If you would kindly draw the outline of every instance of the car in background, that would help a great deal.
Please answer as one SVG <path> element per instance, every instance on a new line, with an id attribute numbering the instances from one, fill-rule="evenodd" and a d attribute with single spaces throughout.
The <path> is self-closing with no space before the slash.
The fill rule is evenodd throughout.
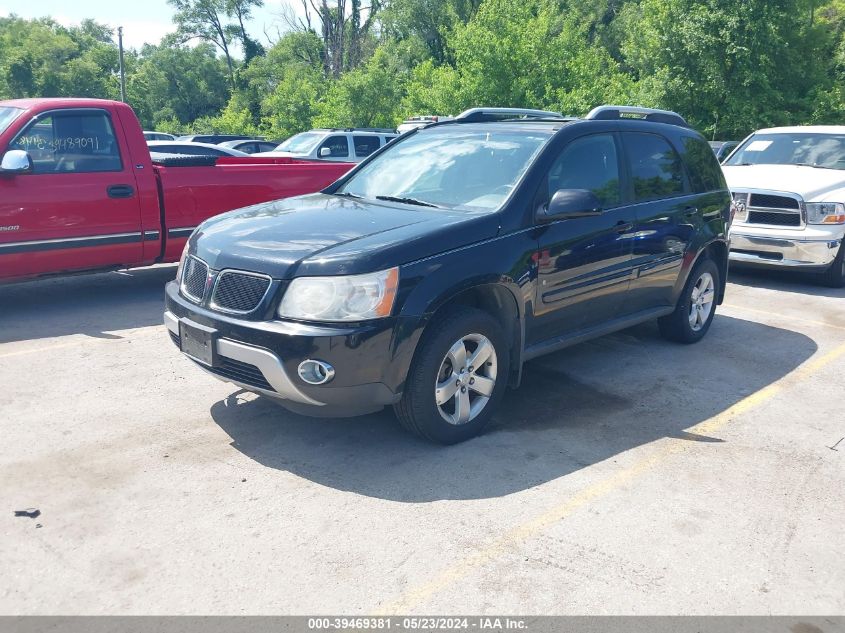
<path id="1" fill-rule="evenodd" d="M 240 157 L 247 156 L 250 154 L 238 150 L 208 143 L 173 141 L 149 141 L 147 144 L 151 152 L 158 154 L 182 155 L 197 156 L 233 156 Z"/>
<path id="2" fill-rule="evenodd" d="M 219 143 L 218 146 L 243 152 L 250 154 L 273 151 L 278 145 L 278 143 L 270 141 L 254 139 L 246 140 L 232 140 Z"/>
<path id="3" fill-rule="evenodd" d="M 151 131 L 143 131 L 143 136 L 146 141 L 170 141 L 175 140 L 175 136 L 171 134 L 159 132 Z"/>
<path id="4" fill-rule="evenodd" d="M 759 130 L 744 140 L 722 165 L 723 170 L 734 199 L 735 215 L 731 230 L 730 259 L 733 264 L 806 271 L 820 274 L 822 282 L 831 287 L 845 287 L 845 158 L 845 126 L 795 126 Z"/>
<path id="5" fill-rule="evenodd" d="M 739 141 L 709 141 L 709 144 L 720 163 L 727 158 L 730 154 L 740 143 Z"/>
<path id="6" fill-rule="evenodd" d="M 190 134 L 177 137 L 175 140 L 182 141 L 217 144 L 227 141 L 236 140 L 256 140 L 255 137 L 244 135 L 218 134 Z"/>
<path id="7" fill-rule="evenodd" d="M 407 119 L 397 127 L 397 133 L 402 134 L 423 127 L 431 123 L 435 123 L 439 121 L 446 121 L 454 119 L 448 116 L 443 117 L 435 115 L 426 115 L 424 116 L 417 116 Z"/>
<path id="8" fill-rule="evenodd" d="M 399 136 L 395 130 L 379 128 L 347 128 L 345 129 L 316 129 L 294 135 L 269 152 L 263 152 L 258 155 L 286 157 L 308 160 L 322 160 L 346 162 L 359 162 Z"/>

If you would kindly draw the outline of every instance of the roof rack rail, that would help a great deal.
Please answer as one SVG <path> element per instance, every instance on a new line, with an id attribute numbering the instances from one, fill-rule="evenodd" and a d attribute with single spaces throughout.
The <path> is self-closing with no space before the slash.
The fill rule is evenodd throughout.
<path id="1" fill-rule="evenodd" d="M 328 128 L 314 128 L 314 130 L 337 132 L 360 132 L 383 133 L 395 134 L 396 130 L 393 128 L 366 128 L 344 127 L 330 127 Z"/>
<path id="2" fill-rule="evenodd" d="M 565 118 L 561 113 L 549 111 L 520 108 L 510 108 L 492 107 L 486 108 L 478 107 L 469 109 L 458 115 L 455 119 L 464 122 L 476 122 L 500 120 L 510 118 L 543 119 L 559 119 L 564 120 Z"/>
<path id="3" fill-rule="evenodd" d="M 655 122 L 663 123 L 685 127 L 690 127 L 684 118 L 677 113 L 671 111 L 631 106 L 604 105 L 593 108 L 584 118 L 588 120 L 611 120 L 627 118 L 635 118 Z"/>

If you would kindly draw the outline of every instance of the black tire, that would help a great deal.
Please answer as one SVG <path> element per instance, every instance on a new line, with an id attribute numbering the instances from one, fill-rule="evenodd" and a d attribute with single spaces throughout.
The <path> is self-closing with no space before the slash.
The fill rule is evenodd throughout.
<path id="1" fill-rule="evenodd" d="M 821 280 L 824 285 L 835 288 L 840 288 L 845 287 L 845 243 L 840 245 L 838 253 L 831 266 L 821 276 Z"/>
<path id="2" fill-rule="evenodd" d="M 426 330 L 418 346 L 408 374 L 402 399 L 393 407 L 402 426 L 411 432 L 431 441 L 443 444 L 453 444 L 467 440 L 481 433 L 488 424 L 507 387 L 509 376 L 509 349 L 506 338 L 499 323 L 487 313 L 473 308 L 459 307 L 436 317 Z M 492 394 L 475 416 L 465 422 L 457 424 L 448 422 L 441 413 L 442 408 L 436 401 L 435 389 L 445 367 L 452 367 L 447 362 L 447 355 L 456 343 L 474 335 L 479 335 L 492 345 L 496 359 L 480 371 L 491 371 L 489 367 L 494 367 L 495 377 Z M 467 402 L 474 397 L 473 403 L 478 402 L 479 395 L 468 386 L 463 388 Z M 452 399 L 441 406 L 447 408 L 453 403 L 453 414 L 457 416 L 458 398 L 462 396 L 456 392 Z M 469 341 L 463 349 L 468 350 L 474 342 Z M 468 381 L 471 374 L 467 373 L 463 379 Z"/>
<path id="3" fill-rule="evenodd" d="M 710 327 L 716 311 L 716 298 L 719 294 L 722 282 L 717 265 L 711 259 L 703 258 L 695 266 L 690 274 L 673 313 L 657 320 L 661 334 L 669 340 L 686 344 L 696 343 L 704 337 Z M 712 304 L 706 319 L 694 328 L 691 322 L 691 309 L 694 301 L 693 296 L 696 285 L 708 273 L 713 281 L 713 289 Z"/>

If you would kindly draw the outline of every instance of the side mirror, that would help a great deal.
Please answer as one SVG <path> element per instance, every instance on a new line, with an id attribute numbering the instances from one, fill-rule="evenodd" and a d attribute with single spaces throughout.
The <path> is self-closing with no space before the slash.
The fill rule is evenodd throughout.
<path id="1" fill-rule="evenodd" d="M 332 150 L 328 147 L 322 147 L 319 151 L 319 157 L 321 158 L 330 157 L 332 154 Z"/>
<path id="2" fill-rule="evenodd" d="M 547 207 L 538 210 L 538 221 L 550 221 L 595 216 L 602 214 L 601 201 L 591 191 L 582 189 L 563 189 L 556 191 Z"/>
<path id="3" fill-rule="evenodd" d="M 2 161 L 0 161 L 0 174 L 9 175 L 28 173 L 33 170 L 33 163 L 31 158 L 26 151 L 20 150 L 9 150 L 3 156 Z"/>

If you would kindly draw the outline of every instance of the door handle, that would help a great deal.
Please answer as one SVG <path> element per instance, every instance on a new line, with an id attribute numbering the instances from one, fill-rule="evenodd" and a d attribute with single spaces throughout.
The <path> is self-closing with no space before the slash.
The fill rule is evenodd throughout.
<path id="1" fill-rule="evenodd" d="M 691 217 L 695 216 L 698 212 L 698 208 L 693 206 L 689 206 L 684 209 L 684 216 L 687 217 Z"/>
<path id="2" fill-rule="evenodd" d="M 633 223 L 624 221 L 620 221 L 615 224 L 614 231 L 621 234 L 630 231 L 633 227 Z"/>
<path id="3" fill-rule="evenodd" d="M 106 190 L 108 197 L 120 199 L 123 198 L 130 198 L 134 196 L 134 188 L 129 185 L 121 184 L 119 185 L 114 185 L 108 186 Z"/>

